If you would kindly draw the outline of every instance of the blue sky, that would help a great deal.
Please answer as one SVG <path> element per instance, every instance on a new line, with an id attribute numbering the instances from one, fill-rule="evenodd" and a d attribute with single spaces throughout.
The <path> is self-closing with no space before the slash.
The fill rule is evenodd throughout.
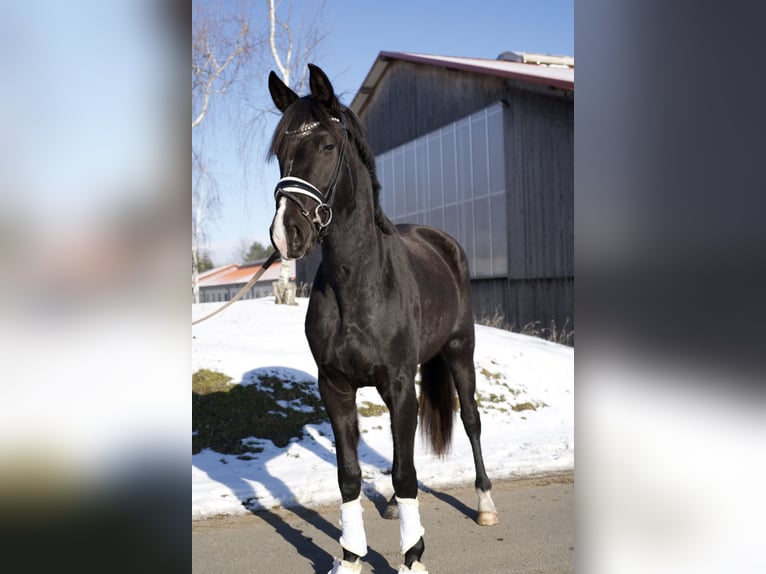
<path id="1" fill-rule="evenodd" d="M 502 51 L 509 50 L 574 56 L 574 1 L 570 0 L 456 2 L 399 0 L 372 2 L 348 0 L 327 0 L 322 23 L 328 34 L 320 47 L 314 62 L 327 73 L 343 103 L 349 105 L 380 51 L 396 51 L 495 59 Z M 230 130 L 219 130 L 207 138 L 208 151 L 218 183 L 222 202 L 219 216 L 207 226 L 206 247 L 217 265 L 236 261 L 240 245 L 257 240 L 269 246 L 268 229 L 273 212 L 271 191 L 279 176 L 276 165 L 265 163 L 263 150 L 254 151 L 245 178 L 238 142 Z M 269 102 L 265 75 L 261 86 L 254 84 L 254 90 L 262 89 L 262 98 Z M 266 126 L 263 144 L 271 135 L 272 127 Z M 296 8 L 305 4 L 296 0 Z"/>

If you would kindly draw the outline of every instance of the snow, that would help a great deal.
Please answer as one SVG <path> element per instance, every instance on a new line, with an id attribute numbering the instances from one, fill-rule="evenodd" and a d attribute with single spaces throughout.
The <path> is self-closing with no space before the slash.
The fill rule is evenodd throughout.
<path id="1" fill-rule="evenodd" d="M 513 478 L 574 469 L 574 349 L 525 335 L 477 325 L 475 360 L 482 426 L 482 443 L 486 468 L 491 479 Z M 252 509 L 297 505 L 313 506 L 340 502 L 332 431 L 329 422 L 305 425 L 303 435 L 281 449 L 268 440 L 252 437 L 246 442 L 264 449 L 247 460 L 205 449 L 192 457 L 192 518 L 199 519 L 222 514 L 243 514 Z M 238 302 L 217 316 L 192 328 L 192 372 L 205 368 L 222 372 L 233 378 L 233 384 L 252 384 L 259 373 L 273 373 L 287 379 L 316 381 L 316 368 L 304 335 L 304 320 L 309 300 L 300 298 L 296 306 L 275 305 L 272 297 Z M 389 497 L 393 492 L 390 475 L 392 447 L 388 413 L 373 417 L 360 417 L 361 438 L 359 449 L 364 495 Z M 471 449 L 458 418 L 456 422 L 451 452 L 442 460 L 431 455 L 417 433 L 415 463 L 422 489 L 472 484 L 475 478 Z M 362 388 L 357 395 L 357 404 L 384 405 L 374 388 Z M 193 317 L 200 317 L 216 308 L 220 302 L 193 306 Z M 537 409 L 514 411 L 509 407 L 528 403 Z M 299 410 L 304 406 L 292 402 L 282 404 Z"/>

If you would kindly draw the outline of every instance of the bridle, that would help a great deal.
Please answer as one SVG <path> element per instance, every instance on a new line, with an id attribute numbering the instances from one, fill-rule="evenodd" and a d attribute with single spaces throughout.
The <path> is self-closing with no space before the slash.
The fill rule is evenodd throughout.
<path id="1" fill-rule="evenodd" d="M 308 219 L 317 229 L 317 240 L 321 241 L 326 235 L 333 216 L 332 208 L 334 201 L 336 188 L 346 153 L 346 146 L 348 139 L 348 130 L 344 115 L 341 111 L 340 118 L 331 117 L 331 121 L 340 122 L 343 132 L 343 137 L 338 158 L 333 175 L 324 193 L 317 187 L 308 181 L 294 176 L 287 176 L 280 179 L 276 185 L 274 195 L 276 201 L 283 196 L 292 201 L 297 205 L 302 215 Z M 314 122 L 287 134 L 304 135 L 321 124 L 318 122 Z M 303 200 L 304 196 L 317 202 L 317 204 L 313 211 L 313 216 Z"/>

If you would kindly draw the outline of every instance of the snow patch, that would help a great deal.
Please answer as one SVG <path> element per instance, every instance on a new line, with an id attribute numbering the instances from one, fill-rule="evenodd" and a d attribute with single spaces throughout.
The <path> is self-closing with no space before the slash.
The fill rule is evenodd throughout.
<path id="1" fill-rule="evenodd" d="M 529 336 L 477 325 L 475 357 L 477 391 L 482 419 L 482 442 L 486 468 L 491 479 L 499 479 L 570 470 L 574 467 L 574 349 Z M 270 441 L 251 437 L 243 441 L 261 451 L 240 457 L 205 449 L 192 457 L 192 518 L 198 519 L 220 514 L 242 514 L 253 510 L 295 505 L 307 506 L 340 503 L 333 436 L 329 422 L 304 426 L 302 438 L 292 440 L 286 447 L 278 448 Z M 192 346 L 192 372 L 202 368 L 218 370 L 230 376 L 234 384 L 258 384 L 259 378 L 271 374 L 288 388 L 303 381 L 316 381 L 316 368 L 303 332 L 308 299 L 297 298 L 298 306 L 275 305 L 273 298 L 240 301 L 223 313 L 194 327 Z M 360 418 L 360 458 L 365 496 L 392 496 L 391 480 L 392 445 L 388 413 Z M 445 459 L 433 458 L 418 432 L 415 459 L 419 480 L 426 489 L 471 484 L 475 478 L 470 446 L 458 418 L 455 427 L 452 450 Z M 384 405 L 374 388 L 362 388 L 357 395 L 357 404 Z M 280 407 L 308 413 L 313 409 L 296 400 L 278 402 Z M 218 303 L 194 305 L 193 316 L 201 316 L 213 310 Z"/>

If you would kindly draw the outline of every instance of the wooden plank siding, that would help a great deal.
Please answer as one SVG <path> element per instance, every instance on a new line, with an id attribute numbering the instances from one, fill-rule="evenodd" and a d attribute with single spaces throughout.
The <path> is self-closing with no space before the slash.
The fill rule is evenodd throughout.
<path id="1" fill-rule="evenodd" d="M 561 278 L 574 276 L 574 178 L 573 106 L 564 101 L 518 90 L 511 98 L 505 114 L 506 171 L 509 274 L 510 279 Z"/>
<path id="2" fill-rule="evenodd" d="M 507 94 L 506 79 L 474 74 L 408 62 L 392 62 L 379 82 L 378 87 L 363 110 L 361 118 L 367 129 L 367 139 L 373 152 L 378 155 L 424 135 L 503 99 Z"/>
<path id="3" fill-rule="evenodd" d="M 512 326 L 516 331 L 530 324 L 536 323 L 539 328 L 551 328 L 552 324 L 559 329 L 565 327 L 570 331 L 574 329 L 574 277 L 565 278 L 512 280 L 506 278 L 473 280 L 471 285 L 474 314 L 478 321 L 498 319 L 506 326 Z"/>

